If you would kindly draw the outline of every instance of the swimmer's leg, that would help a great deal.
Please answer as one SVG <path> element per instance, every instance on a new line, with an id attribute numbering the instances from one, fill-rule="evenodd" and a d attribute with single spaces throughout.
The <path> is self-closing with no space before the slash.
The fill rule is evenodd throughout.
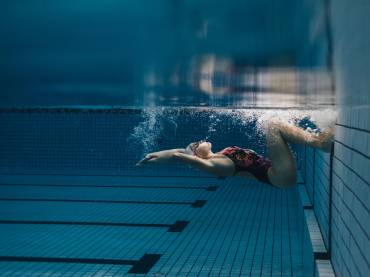
<path id="1" fill-rule="evenodd" d="M 270 121 L 268 127 L 266 136 L 267 140 L 268 154 L 272 164 L 268 171 L 268 177 L 271 183 L 276 186 L 281 187 L 293 186 L 296 182 L 297 177 L 296 174 L 296 163 L 292 153 L 289 148 L 287 143 L 284 139 L 282 135 L 278 126 L 278 123 L 274 121 Z"/>
<path id="2" fill-rule="evenodd" d="M 333 128 L 326 129 L 321 135 L 317 136 L 295 126 L 275 118 L 274 118 L 269 121 L 267 132 L 267 141 L 269 157 L 272 162 L 272 166 L 269 170 L 268 173 L 270 181 L 275 185 L 282 187 L 296 184 L 296 165 L 295 160 L 286 142 L 292 142 L 307 145 L 311 147 L 319 148 L 325 151 L 330 150 L 331 144 L 331 140 L 333 136 Z"/>
<path id="3" fill-rule="evenodd" d="M 276 118 L 272 118 L 269 123 L 268 130 L 275 128 L 279 130 L 281 135 L 285 141 L 290 142 L 306 145 L 314 148 L 318 148 L 326 152 L 330 152 L 332 143 L 334 136 L 334 127 L 327 128 L 322 132 L 318 135 L 312 134 L 300 128 Z"/>

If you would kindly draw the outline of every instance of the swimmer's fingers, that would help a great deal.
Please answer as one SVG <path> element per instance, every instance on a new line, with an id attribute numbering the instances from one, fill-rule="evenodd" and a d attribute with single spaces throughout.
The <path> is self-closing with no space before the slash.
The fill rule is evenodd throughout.
<path id="1" fill-rule="evenodd" d="M 143 165 L 147 162 L 148 158 L 145 158 L 143 159 L 138 162 L 137 162 L 135 166 L 138 167 Z"/>
<path id="2" fill-rule="evenodd" d="M 154 162 L 156 160 L 154 159 L 158 157 L 157 156 L 152 154 L 148 154 L 145 158 L 139 161 L 136 165 L 137 166 L 141 166 L 145 164 L 150 162 Z"/>
<path id="3" fill-rule="evenodd" d="M 136 166 L 141 166 L 145 164 L 146 162 L 147 164 L 147 161 L 151 158 L 146 158 L 148 157 L 145 158 L 141 160 L 137 163 L 136 162 Z"/>

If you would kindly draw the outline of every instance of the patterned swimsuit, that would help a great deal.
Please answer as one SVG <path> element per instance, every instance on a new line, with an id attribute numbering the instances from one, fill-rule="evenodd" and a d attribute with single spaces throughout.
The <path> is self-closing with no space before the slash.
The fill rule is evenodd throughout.
<path id="1" fill-rule="evenodd" d="M 267 175 L 268 170 L 272 165 L 271 160 L 268 159 L 250 149 L 246 149 L 235 146 L 231 146 L 226 148 L 219 152 L 224 155 L 231 159 L 234 162 L 235 168 L 234 176 L 238 171 L 247 171 L 249 172 L 260 181 L 273 185 L 268 178 L 268 173 Z"/>

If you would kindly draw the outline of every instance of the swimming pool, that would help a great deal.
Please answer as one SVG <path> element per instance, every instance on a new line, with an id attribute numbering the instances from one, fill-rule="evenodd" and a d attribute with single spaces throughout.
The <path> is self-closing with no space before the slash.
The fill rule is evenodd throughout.
<path id="1" fill-rule="evenodd" d="M 247 147 L 266 155 L 262 117 L 271 111 L 216 109 L 184 109 L 174 108 L 128 109 L 34 108 L 2 110 L 1 115 L 2 122 L 11 117 L 12 123 L 3 125 L 2 145 L 1 174 L 2 274 L 46 274 L 50 272 L 64 276 L 76 274 L 119 275 L 142 273 L 170 276 L 233 276 L 282 274 L 286 276 L 304 276 L 310 273 L 310 250 L 297 186 L 291 189 L 281 190 L 252 180 L 232 179 L 220 180 L 180 164 L 139 168 L 133 166 L 146 153 L 154 150 L 180 147 L 197 138 L 208 138 L 216 149 L 231 145 Z M 300 160 L 299 165 L 302 173 L 303 166 Z M 303 184 L 303 174 L 298 182 Z"/>
<path id="2" fill-rule="evenodd" d="M 5 1 L 0 2 L 0 91 L 0 276 L 336 276 L 367 276 L 370 269 L 370 198 L 369 78 L 369 3 L 343 0 L 323 1 L 233 1 L 114 1 Z M 194 140 L 209 139 L 216 150 L 232 145 L 250 148 L 266 156 L 265 123 L 275 115 L 314 133 L 335 122 L 335 146 L 329 154 L 306 146 L 290 145 L 297 161 L 298 184 L 291 188 L 279 189 L 251 180 L 236 178 L 220 180 L 182 164 L 138 168 L 133 165 L 147 153 L 161 149 L 183 147 Z"/>

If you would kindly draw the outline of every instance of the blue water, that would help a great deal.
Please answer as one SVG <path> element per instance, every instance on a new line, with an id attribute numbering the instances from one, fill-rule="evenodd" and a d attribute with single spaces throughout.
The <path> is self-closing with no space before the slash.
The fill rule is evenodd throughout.
<path id="1" fill-rule="evenodd" d="M 2 96 L 0 106 L 41 106 L 96 105 L 141 107 L 146 106 L 297 107 L 312 105 L 334 105 L 333 93 L 330 87 L 330 67 L 327 63 L 327 31 L 322 11 L 326 9 L 324 3 L 290 0 L 280 3 L 270 0 L 249 1 L 241 0 L 224 1 L 220 0 L 185 1 L 181 0 L 107 1 L 68 0 L 62 2 L 34 0 L 24 2 L 9 0 L 0 2 L 0 50 L 3 57 L 0 67 Z M 322 22 L 312 32 L 311 28 L 315 21 Z"/>
<path id="2" fill-rule="evenodd" d="M 166 176 L 175 169 L 170 175 L 179 176 L 200 176 L 196 171 L 177 165 L 171 167 L 157 168 L 134 168 L 135 163 L 148 153 L 162 149 L 181 148 L 185 147 L 188 143 L 202 139 L 207 139 L 213 142 L 214 151 L 218 151 L 230 145 L 239 145 L 247 148 L 251 148 L 262 155 L 266 155 L 265 124 L 270 117 L 278 115 L 304 128 L 311 128 L 311 132 L 317 132 L 321 129 L 313 123 L 306 111 L 274 111 L 210 109 L 167 109 L 163 108 L 151 109 L 94 109 L 32 109 L 25 110 L 3 110 L 0 114 L 3 131 L 0 138 L 0 144 L 2 148 L 2 154 L 0 158 L 0 172 L 17 172 L 18 167 L 21 173 L 45 171 L 55 174 L 120 175 L 137 175 L 146 172 L 153 174 L 158 174 L 163 171 Z M 330 117 L 330 111 L 318 112 L 318 117 Z"/>
<path id="3" fill-rule="evenodd" d="M 0 165 L 0 217 L 1 231 L 0 276 L 28 275 L 41 276 L 95 276 L 99 275 L 132 276 L 138 273 L 150 276 L 208 276 L 268 276 L 272 275 L 295 276 L 309 276 L 312 272 L 312 252 L 303 220 L 303 212 L 299 199 L 297 186 L 284 190 L 271 187 L 257 181 L 235 178 L 220 180 L 182 164 L 137 168 L 133 165 L 148 152 L 171 148 L 183 147 L 190 142 L 204 137 L 212 142 L 215 151 L 231 144 L 253 149 L 266 156 L 266 151 L 263 119 L 271 116 L 277 111 L 193 109 L 97 109 L 51 109 L 3 110 L 0 114 L 3 130 L 0 137 L 1 152 Z M 311 116 L 297 118 L 295 113 L 280 111 L 280 117 L 289 118 L 303 128 L 319 129 Z M 297 156 L 300 183 L 301 181 L 302 160 Z M 294 154 L 300 149 L 293 147 Z"/>

